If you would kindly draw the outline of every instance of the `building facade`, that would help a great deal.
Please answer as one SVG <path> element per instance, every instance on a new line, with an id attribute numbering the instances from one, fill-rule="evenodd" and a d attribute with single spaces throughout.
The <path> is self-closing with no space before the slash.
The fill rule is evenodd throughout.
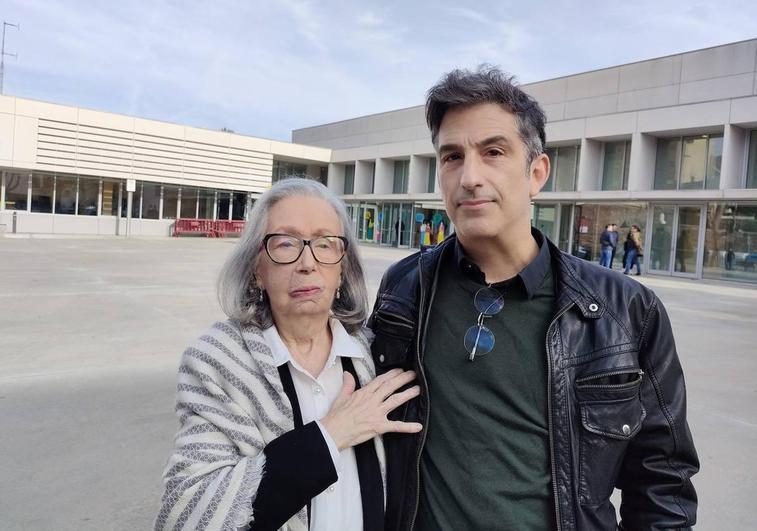
<path id="1" fill-rule="evenodd" d="M 524 85 L 523 89 L 538 100 L 547 114 L 547 151 L 552 163 L 550 179 L 533 203 L 533 222 L 563 250 L 589 260 L 599 260 L 599 236 L 606 224 L 617 223 L 622 244 L 631 225 L 641 226 L 644 243 L 643 271 L 663 275 L 757 282 L 757 40 L 751 40 Z M 415 246 L 431 231 L 432 239 L 451 230 L 435 182 L 436 161 L 421 106 L 293 131 L 294 142 L 333 149 L 327 182 L 350 206 L 360 240 L 388 245 Z M 614 267 L 619 268 L 623 250 L 615 258 Z"/>
<path id="2" fill-rule="evenodd" d="M 446 215 L 436 181 L 437 162 L 421 106 L 295 130 L 287 143 L 0 95 L 0 228 L 7 232 L 34 233 L 167 235 L 176 218 L 244 219 L 252 200 L 278 179 L 297 174 L 318 179 L 344 198 L 361 242 L 410 248 L 435 243 L 455 229 Z M 618 224 L 621 243 L 633 223 L 641 227 L 644 242 L 643 271 L 654 274 L 757 282 L 757 39 L 528 84 L 522 87 L 539 101 L 547 115 L 547 151 L 552 163 L 551 179 L 533 202 L 533 222 L 563 250 L 591 261 L 599 258 L 599 235 L 607 223 Z M 613 265 L 620 267 L 621 250 Z"/>
<path id="3" fill-rule="evenodd" d="M 279 178 L 290 175 L 303 175 L 325 182 L 331 150 L 216 131 L 0 95 L 0 226 L 5 232 L 116 235 L 168 235 L 176 218 L 240 220 L 245 218 L 251 202 Z"/>

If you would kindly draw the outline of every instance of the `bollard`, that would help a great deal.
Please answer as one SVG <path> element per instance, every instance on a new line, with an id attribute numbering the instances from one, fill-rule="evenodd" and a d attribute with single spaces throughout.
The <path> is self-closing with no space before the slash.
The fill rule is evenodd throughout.
<path id="1" fill-rule="evenodd" d="M 13 212 L 12 219 L 12 233 L 15 234 L 17 233 L 17 212 Z"/>

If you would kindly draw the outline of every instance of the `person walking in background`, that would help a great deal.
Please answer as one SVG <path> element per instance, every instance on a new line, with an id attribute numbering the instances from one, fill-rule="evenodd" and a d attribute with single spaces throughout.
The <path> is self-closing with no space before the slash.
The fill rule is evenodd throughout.
<path id="1" fill-rule="evenodd" d="M 612 224 L 608 224 L 600 235 L 600 256 L 599 265 L 605 267 L 610 268 L 611 266 L 612 256 L 614 249 L 612 233 Z M 617 237 L 616 235 L 615 241 L 617 241 Z"/>
<path id="2" fill-rule="evenodd" d="M 624 266 L 624 274 L 628 274 L 635 264 L 636 270 L 636 276 L 641 274 L 640 270 L 639 257 L 642 256 L 643 247 L 641 241 L 641 237 L 640 228 L 634 224 L 631 227 L 624 244 L 625 255 Z"/>
<path id="3" fill-rule="evenodd" d="M 618 242 L 618 238 L 617 225 L 613 223 L 611 226 L 611 235 L 612 251 L 608 267 L 612 269 L 617 249 Z"/>
<path id="4" fill-rule="evenodd" d="M 432 245 L 431 233 L 432 231 L 430 223 L 426 222 L 424 224 L 425 229 L 424 234 L 423 245 L 428 246 Z"/>

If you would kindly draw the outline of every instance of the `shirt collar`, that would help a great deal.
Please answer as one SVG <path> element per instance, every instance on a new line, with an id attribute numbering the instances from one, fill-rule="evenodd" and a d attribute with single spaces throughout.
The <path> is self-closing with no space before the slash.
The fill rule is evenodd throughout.
<path id="1" fill-rule="evenodd" d="M 494 286 L 508 286 L 515 282 L 521 281 L 526 291 L 527 298 L 531 299 L 541 285 L 551 266 L 551 257 L 545 236 L 536 227 L 531 227 L 531 233 L 539 248 L 537 256 L 513 278 L 494 284 Z M 485 283 L 485 276 L 476 264 L 468 257 L 458 239 L 455 239 L 454 256 L 458 266 L 463 273 L 473 277 L 477 281 Z"/>
<path id="2" fill-rule="evenodd" d="M 346 330 L 340 321 L 334 318 L 329 318 L 329 324 L 332 334 L 332 344 L 327 363 L 328 366 L 337 356 L 355 358 L 360 358 L 364 357 L 360 345 Z M 289 362 L 294 362 L 290 352 L 279 335 L 275 324 L 262 332 L 264 338 L 268 347 L 271 349 L 274 365 L 278 367 Z"/>

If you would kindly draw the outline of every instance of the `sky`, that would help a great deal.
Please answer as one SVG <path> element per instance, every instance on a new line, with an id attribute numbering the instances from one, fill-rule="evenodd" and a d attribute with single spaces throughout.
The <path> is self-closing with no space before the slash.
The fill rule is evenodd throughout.
<path id="1" fill-rule="evenodd" d="M 422 104 L 426 90 L 447 70 L 487 63 L 498 65 L 526 83 L 757 37 L 757 2 L 753 0 L 525 1 L 502 0 L 469 2 L 393 0 L 352 2 L 323 0 L 152 0 L 148 1 L 0 0 L 0 19 L 20 25 L 20 30 L 6 28 L 5 50 L 19 57 L 5 57 L 4 94 L 214 129 L 227 128 L 241 134 L 288 141 L 294 129 Z"/>

